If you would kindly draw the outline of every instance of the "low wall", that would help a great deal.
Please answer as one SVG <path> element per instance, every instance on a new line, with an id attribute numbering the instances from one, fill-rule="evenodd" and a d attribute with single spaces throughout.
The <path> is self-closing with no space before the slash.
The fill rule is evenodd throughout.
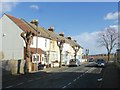
<path id="1" fill-rule="evenodd" d="M 25 66 L 25 60 L 2 60 L 2 75 L 6 75 L 10 74 L 14 75 L 19 74 L 24 74 Z"/>

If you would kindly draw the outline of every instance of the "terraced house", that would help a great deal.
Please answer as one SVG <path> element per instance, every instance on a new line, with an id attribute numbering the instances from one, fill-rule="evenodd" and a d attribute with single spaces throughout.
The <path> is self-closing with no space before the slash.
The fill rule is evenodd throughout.
<path id="1" fill-rule="evenodd" d="M 60 58 L 60 49 L 58 46 L 58 42 L 61 42 L 59 41 L 64 40 L 62 51 L 61 56 L 62 54 L 62 62 L 68 61 L 73 58 L 74 58 L 75 54 L 75 49 L 73 49 L 77 46 L 79 48 L 77 52 L 76 53 L 76 58 L 81 59 L 82 59 L 83 48 L 74 40 L 71 39 L 71 37 L 65 37 L 64 33 L 60 33 L 59 35 L 55 33 L 55 31 L 54 27 L 50 27 L 48 30 L 44 28 L 39 26 L 38 29 L 38 54 L 40 55 L 39 62 L 41 64 L 45 65 L 46 69 L 48 67 L 55 67 L 59 66 Z M 25 62 L 25 58 L 26 52 L 25 50 L 26 46 L 24 41 L 20 35 L 22 32 L 31 31 L 32 33 L 36 33 L 36 24 L 35 26 L 32 22 L 28 22 L 23 19 L 20 19 L 13 16 L 12 15 L 4 14 L 0 20 L 0 24 L 2 25 L 2 29 L 0 29 L 1 38 L 0 39 L 0 59 L 5 60 L 16 60 L 16 61 L 20 60 L 24 62 L 20 64 L 22 64 Z M 36 40 L 37 36 L 35 35 L 33 38 L 32 42 L 30 46 L 31 52 L 31 54 L 36 54 Z M 36 64 L 34 63 L 33 62 L 32 58 L 31 56 L 30 68 L 29 72 L 34 71 L 35 71 Z"/>

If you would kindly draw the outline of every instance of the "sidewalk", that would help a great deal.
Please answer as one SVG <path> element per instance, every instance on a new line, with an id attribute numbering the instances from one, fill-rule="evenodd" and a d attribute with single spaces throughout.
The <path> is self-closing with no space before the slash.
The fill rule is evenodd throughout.
<path id="1" fill-rule="evenodd" d="M 103 72 L 103 79 L 101 83 L 100 88 L 119 88 L 120 90 L 120 70 L 115 66 L 114 62 L 109 62 Z"/>
<path id="2" fill-rule="evenodd" d="M 61 71 L 61 72 L 66 69 L 70 67 L 66 66 L 62 66 L 61 68 L 57 67 L 52 68 L 54 67 L 48 68 L 46 68 L 42 70 L 30 72 L 29 74 L 21 75 L 22 74 L 14 75 L 10 75 L 2 76 L 2 83 L 9 81 L 14 80 L 21 78 L 23 78 L 27 76 L 32 76 L 33 74 L 37 74 L 42 75 L 44 73 L 54 72 L 58 72 Z M 81 63 L 84 64 L 86 64 L 86 62 Z"/>
<path id="3" fill-rule="evenodd" d="M 61 68 L 57 67 L 52 68 L 54 67 L 49 68 L 45 68 L 45 69 L 39 71 L 51 72 L 55 72 L 62 71 L 70 67 L 66 66 L 61 66 Z M 88 62 L 87 62 L 81 62 L 81 65 L 85 64 L 84 65 L 88 64 Z"/>

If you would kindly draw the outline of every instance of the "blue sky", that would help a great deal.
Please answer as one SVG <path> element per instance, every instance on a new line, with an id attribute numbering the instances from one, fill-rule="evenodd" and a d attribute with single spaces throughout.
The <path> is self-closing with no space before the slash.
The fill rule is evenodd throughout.
<path id="1" fill-rule="evenodd" d="M 64 32 L 65 34 L 65 36 L 72 36 L 75 40 L 76 38 L 81 45 L 86 48 L 90 48 L 88 45 L 91 45 L 88 43 L 87 46 L 86 44 L 82 39 L 82 43 L 80 37 L 83 36 L 84 38 L 88 37 L 86 38 L 92 37 L 93 33 L 99 32 L 101 30 L 111 25 L 113 26 L 117 25 L 117 19 L 114 18 L 115 15 L 114 15 L 118 10 L 118 3 L 116 2 L 77 2 L 21 2 L 17 3 L 12 3 L 8 5 L 9 7 L 11 6 L 10 10 L 4 10 L 8 8 L 3 5 L 3 12 L 7 13 L 19 18 L 24 18 L 25 20 L 30 22 L 33 19 L 38 19 L 39 21 L 39 25 L 46 28 L 47 30 L 50 26 L 54 26 L 55 28 L 55 32 L 57 33 Z M 91 54 L 95 53 L 95 52 L 91 50 Z M 103 52 L 105 51 L 104 49 Z M 107 14 L 108 16 L 107 18 Z M 92 48 L 94 48 L 93 46 Z M 98 53 L 100 53 L 99 51 Z M 88 35 L 85 35 L 86 34 Z M 89 36 L 90 35 L 92 36 Z M 84 37 L 85 36 L 87 37 Z"/>
<path id="2" fill-rule="evenodd" d="M 106 3 L 98 2 L 94 3 L 92 2 L 88 3 L 78 2 L 80 3 L 76 2 L 58 3 L 51 2 L 49 3 L 35 2 L 31 3 L 33 2 L 26 3 L 28 2 L 22 2 L 18 4 L 17 5 L 11 12 L 8 12 L 8 14 L 11 14 L 15 16 L 20 18 L 24 18 L 25 20 L 30 21 L 33 19 L 38 19 L 41 26 L 48 28 L 52 25 L 54 26 L 57 33 L 61 32 L 61 31 L 65 33 L 65 35 L 69 35 L 71 36 L 78 35 L 78 33 L 81 33 L 85 31 L 90 32 L 94 31 L 99 30 L 115 22 L 109 21 L 104 20 L 104 16 L 108 13 L 112 11 L 112 12 L 116 12 L 118 8 L 117 7 L 117 3 Z M 31 8 L 30 7 L 31 5 L 35 5 L 39 6 L 39 9 Z"/>

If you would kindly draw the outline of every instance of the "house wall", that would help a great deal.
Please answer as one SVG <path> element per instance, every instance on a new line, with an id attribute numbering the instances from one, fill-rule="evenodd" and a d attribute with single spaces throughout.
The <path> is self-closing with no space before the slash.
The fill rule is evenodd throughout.
<path id="1" fill-rule="evenodd" d="M 40 48 L 45 51 L 48 51 L 49 50 L 49 46 L 50 40 L 42 37 L 38 37 L 38 48 Z M 30 47 L 35 48 L 36 48 L 36 36 L 34 36 L 33 39 L 33 41 Z M 45 44 L 46 42 L 46 46 Z"/>
<path id="2" fill-rule="evenodd" d="M 38 48 L 42 49 L 43 51 L 48 52 L 50 47 L 50 39 L 49 39 L 42 37 L 38 37 Z M 43 63 L 46 64 L 49 60 L 48 61 L 49 58 L 47 54 L 45 59 L 45 55 L 42 55 L 42 65 Z M 32 43 L 30 47 L 35 48 L 36 48 L 36 36 L 34 36 L 33 39 Z M 43 61 L 43 59 L 44 59 L 44 60 Z"/>
<path id="3" fill-rule="evenodd" d="M 77 59 L 80 59 L 81 61 L 83 53 L 83 49 L 81 48 L 80 48 L 77 54 Z"/>
<path id="4" fill-rule="evenodd" d="M 2 24 L 2 49 L 3 55 L 4 57 L 2 58 L 8 60 L 13 59 L 17 60 L 19 59 L 23 59 L 24 57 L 24 47 L 23 42 L 24 42 L 21 36 L 20 35 L 23 31 L 11 20 L 5 15 L 1 18 Z"/>
<path id="5" fill-rule="evenodd" d="M 2 59 L 2 20 L 0 18 L 0 59 Z"/>
<path id="6" fill-rule="evenodd" d="M 49 56 L 49 64 L 53 65 L 52 64 L 56 62 L 54 61 L 59 61 L 57 63 L 59 62 L 60 60 L 59 49 L 57 45 L 57 42 L 55 40 L 51 40 L 50 42 L 50 46 L 49 51 L 50 49 Z M 55 67 L 59 65 L 57 64 L 55 65 L 54 64 Z M 52 67 L 52 66 L 51 65 L 51 67 Z"/>

